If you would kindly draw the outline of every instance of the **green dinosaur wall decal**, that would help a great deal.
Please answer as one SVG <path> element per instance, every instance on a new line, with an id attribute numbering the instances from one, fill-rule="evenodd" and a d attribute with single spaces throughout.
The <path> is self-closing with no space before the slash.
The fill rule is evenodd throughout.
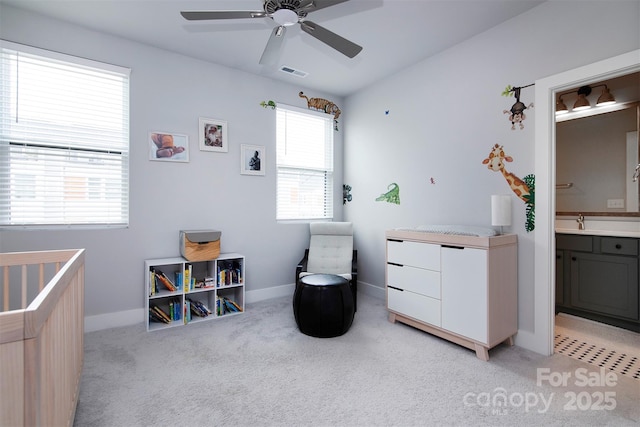
<path id="1" fill-rule="evenodd" d="M 400 204 L 399 190 L 399 186 L 395 183 L 391 183 L 388 187 L 388 191 L 382 194 L 374 200 L 379 201 L 385 201 L 389 203 Z"/>

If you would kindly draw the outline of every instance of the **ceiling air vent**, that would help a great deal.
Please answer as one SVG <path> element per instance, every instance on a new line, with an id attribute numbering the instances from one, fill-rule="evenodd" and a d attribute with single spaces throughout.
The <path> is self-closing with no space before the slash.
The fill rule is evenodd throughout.
<path id="1" fill-rule="evenodd" d="M 309 73 L 299 70 L 297 70 L 287 66 L 281 66 L 280 71 L 297 76 L 302 78 L 306 77 Z"/>

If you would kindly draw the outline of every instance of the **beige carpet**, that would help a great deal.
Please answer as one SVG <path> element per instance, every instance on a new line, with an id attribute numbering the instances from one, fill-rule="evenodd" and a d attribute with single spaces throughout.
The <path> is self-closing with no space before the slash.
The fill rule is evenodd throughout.
<path id="1" fill-rule="evenodd" d="M 356 316 L 350 330 L 340 338 L 318 339 L 301 334 L 296 326 L 290 297 L 248 304 L 245 313 L 238 316 L 147 333 L 144 324 L 93 332 L 85 334 L 85 360 L 74 426 L 108 427 L 157 426 L 338 426 L 559 426 L 637 426 L 640 421 L 640 388 L 637 381 L 619 374 L 614 384 L 588 388 L 575 382 L 579 369 L 597 376 L 601 368 L 557 354 L 547 357 L 516 347 L 502 345 L 490 351 L 489 362 L 480 361 L 472 351 L 405 325 L 389 323 L 384 301 L 360 294 Z M 566 384 L 558 384 L 551 380 L 559 375 L 570 376 Z"/>

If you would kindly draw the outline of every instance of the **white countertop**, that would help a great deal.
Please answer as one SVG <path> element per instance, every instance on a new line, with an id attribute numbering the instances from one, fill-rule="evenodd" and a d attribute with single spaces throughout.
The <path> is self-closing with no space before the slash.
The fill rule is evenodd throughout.
<path id="1" fill-rule="evenodd" d="M 562 234 L 594 235 L 601 236 L 626 237 L 631 237 L 640 238 L 640 221 L 634 220 L 621 220 L 608 218 L 606 219 L 594 219 L 595 217 L 591 217 L 584 220 L 585 230 L 579 230 L 576 219 L 556 219 L 555 224 L 555 232 Z"/>
<path id="2" fill-rule="evenodd" d="M 592 235 L 606 236 L 619 237 L 633 237 L 640 238 L 640 232 L 627 231 L 613 230 L 587 230 L 589 229 L 582 230 L 572 229 L 556 228 L 554 232 L 561 234 L 569 234 Z"/>

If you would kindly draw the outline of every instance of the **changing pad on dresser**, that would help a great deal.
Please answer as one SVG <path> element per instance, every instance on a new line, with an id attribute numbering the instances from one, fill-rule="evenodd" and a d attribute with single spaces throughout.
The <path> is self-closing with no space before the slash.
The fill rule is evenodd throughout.
<path id="1" fill-rule="evenodd" d="M 420 232 L 453 235 L 470 236 L 485 237 L 489 237 L 498 235 L 498 232 L 490 228 L 486 227 L 463 225 L 423 225 L 411 228 L 395 228 L 399 231 L 416 231 Z"/>

